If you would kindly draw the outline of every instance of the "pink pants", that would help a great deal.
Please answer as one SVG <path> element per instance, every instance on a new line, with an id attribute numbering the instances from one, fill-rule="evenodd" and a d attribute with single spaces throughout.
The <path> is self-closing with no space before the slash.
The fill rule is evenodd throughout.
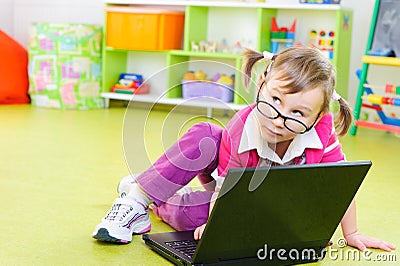
<path id="1" fill-rule="evenodd" d="M 137 177 L 136 180 L 143 190 L 153 199 L 156 206 L 153 209 L 154 213 L 167 223 L 177 230 L 193 230 L 207 222 L 209 211 L 209 203 L 215 187 L 215 180 L 211 177 L 211 173 L 216 169 L 218 162 L 218 154 L 222 131 L 222 127 L 209 123 L 200 123 L 195 125 L 171 147 L 148 169 Z M 176 194 L 178 190 L 190 182 L 196 175 L 207 190 L 197 191 L 180 195 Z"/>

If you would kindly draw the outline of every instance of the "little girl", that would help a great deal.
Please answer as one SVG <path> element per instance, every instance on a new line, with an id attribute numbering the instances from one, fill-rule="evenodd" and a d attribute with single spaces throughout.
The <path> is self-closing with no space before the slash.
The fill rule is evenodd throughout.
<path id="1" fill-rule="evenodd" d="M 244 84 L 248 86 L 253 66 L 260 60 L 265 58 L 269 63 L 259 83 L 256 103 L 237 112 L 224 130 L 212 123 L 200 123 L 195 125 L 171 147 L 148 169 L 137 177 L 129 176 L 123 179 L 119 186 L 120 197 L 116 199 L 111 209 L 94 231 L 93 237 L 101 241 L 129 243 L 133 235 L 150 231 L 149 207 L 150 203 L 154 213 L 177 230 L 194 230 L 194 239 L 200 239 L 222 183 L 217 181 L 225 177 L 229 168 L 244 167 L 254 167 L 266 165 L 291 165 L 342 161 L 346 159 L 336 136 L 345 135 L 351 123 L 351 112 L 347 103 L 334 90 L 336 78 L 334 66 L 317 49 L 302 47 L 294 47 L 285 50 L 276 55 L 267 52 L 261 53 L 250 50 L 244 51 Z M 341 221 L 342 230 L 348 244 L 363 251 L 369 247 L 382 249 L 388 251 L 395 249 L 395 245 L 359 233 L 356 224 L 356 209 L 354 199 Z M 205 187 L 204 191 L 176 193 L 196 176 Z M 333 116 L 329 111 L 330 100 L 337 100 L 340 105 L 339 115 L 334 126 Z M 212 174 L 217 167 L 219 178 L 213 178 Z"/>

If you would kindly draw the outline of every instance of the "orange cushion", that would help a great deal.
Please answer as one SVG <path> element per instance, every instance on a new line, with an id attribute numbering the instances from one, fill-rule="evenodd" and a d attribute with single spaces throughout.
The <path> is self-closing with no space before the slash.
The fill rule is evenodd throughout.
<path id="1" fill-rule="evenodd" d="M 28 75 L 28 55 L 27 50 L 9 36 L 0 30 L 0 82 L 1 80 L 0 89 L 0 104 L 22 104 L 29 103 L 30 101 L 28 93 L 29 84 Z"/>

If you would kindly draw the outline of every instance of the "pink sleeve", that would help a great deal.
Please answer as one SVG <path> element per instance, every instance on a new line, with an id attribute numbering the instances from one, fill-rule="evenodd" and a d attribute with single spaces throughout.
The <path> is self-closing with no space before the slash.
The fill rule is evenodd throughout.
<path id="1" fill-rule="evenodd" d="M 251 167 L 257 165 L 258 161 L 258 156 L 250 152 L 245 152 L 238 155 L 238 151 L 243 130 L 245 122 L 249 114 L 256 105 L 252 105 L 245 108 L 236 113 L 226 127 L 222 134 L 219 153 L 218 176 L 225 177 L 227 173 L 229 168 L 238 168 L 250 166 Z"/>
<path id="2" fill-rule="evenodd" d="M 335 129 L 333 129 L 329 137 L 329 139 L 327 145 L 325 149 L 322 157 L 321 162 L 336 162 L 343 161 L 345 160 L 345 156 L 342 150 L 342 145 L 341 145 L 337 136 L 334 130 Z"/>
<path id="3" fill-rule="evenodd" d="M 227 130 L 223 130 L 222 137 L 220 145 L 219 154 L 218 171 L 218 175 L 222 177 L 225 177 L 229 168 L 232 168 L 243 167 L 238 156 L 237 151 L 234 151 L 234 148 L 232 144 L 232 140 Z"/>

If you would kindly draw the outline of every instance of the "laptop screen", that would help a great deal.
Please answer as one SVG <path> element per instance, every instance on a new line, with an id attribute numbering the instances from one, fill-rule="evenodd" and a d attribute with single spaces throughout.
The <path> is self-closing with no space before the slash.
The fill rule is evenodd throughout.
<path id="1" fill-rule="evenodd" d="M 234 258 L 243 258 L 256 257 L 259 250 L 266 247 L 270 249 L 303 249 L 308 248 L 323 249 L 331 238 L 369 169 L 371 165 L 371 161 L 362 161 L 358 162 L 347 162 L 306 165 L 231 169 L 227 175 L 220 192 L 220 196 L 216 202 L 192 262 L 205 263 L 215 261 L 230 260 Z M 254 190 L 248 187 L 253 178 L 263 179 L 260 185 Z"/>

